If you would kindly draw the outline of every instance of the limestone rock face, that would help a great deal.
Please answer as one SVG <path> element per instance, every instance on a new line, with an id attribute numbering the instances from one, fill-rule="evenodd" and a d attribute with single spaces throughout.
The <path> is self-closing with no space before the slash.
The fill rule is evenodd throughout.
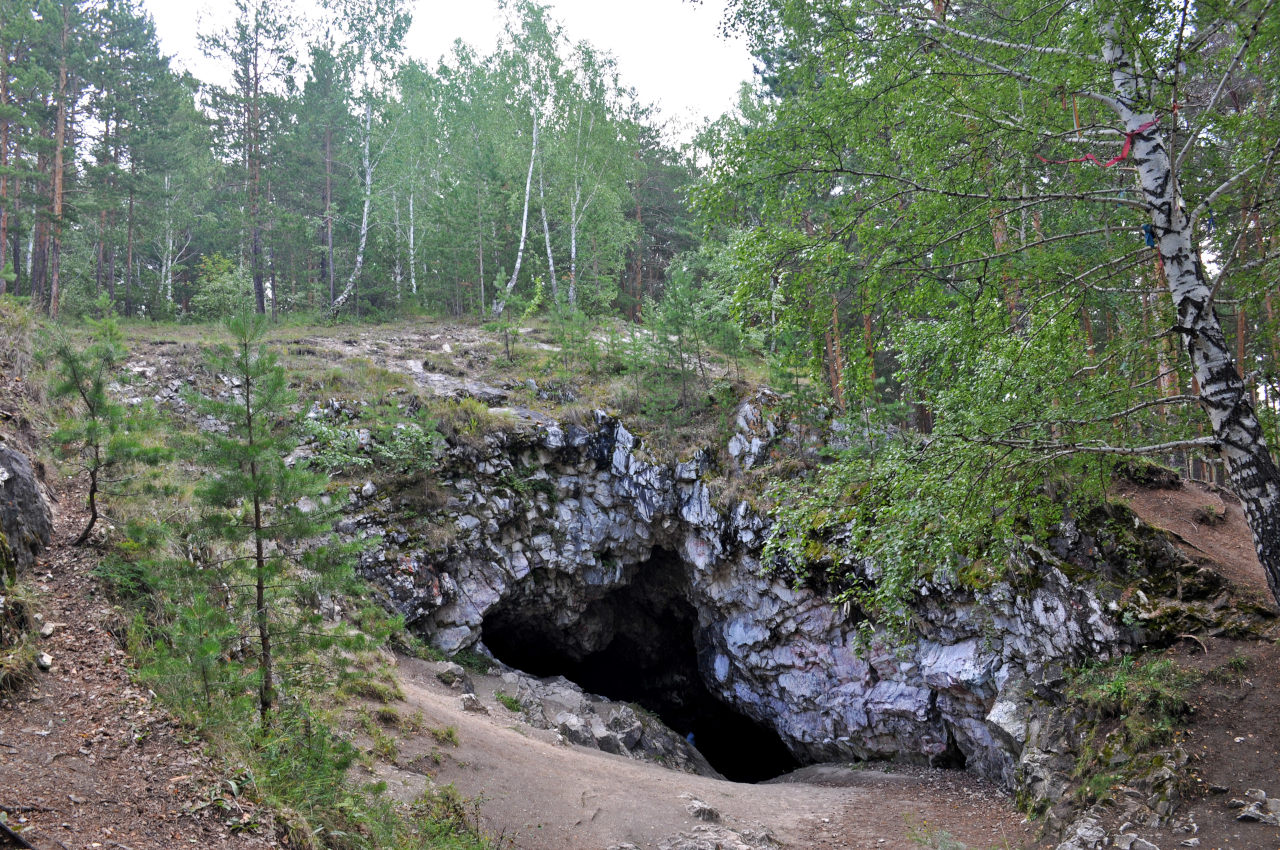
<path id="1" fill-rule="evenodd" d="M 567 742 L 612 753 L 656 762 L 672 768 L 723 779 L 697 750 L 655 717 L 630 705 L 585 693 L 582 688 L 562 677 L 537 678 L 517 671 L 507 671 L 502 676 L 508 692 L 520 702 L 525 717 L 534 727 L 556 730 Z"/>
<path id="2" fill-rule="evenodd" d="M 623 423 L 599 411 L 585 424 L 559 423 L 528 415 L 521 426 L 484 436 L 482 445 L 452 446 L 443 471 L 445 503 L 427 520 L 436 536 L 428 542 L 397 518 L 397 507 L 387 495 L 352 493 L 352 508 L 340 529 L 350 535 L 383 534 L 383 543 L 363 556 L 361 570 L 385 589 L 390 605 L 446 653 L 476 645 L 501 621 L 521 640 L 537 641 L 570 659 L 583 659 L 608 647 L 638 609 L 653 617 L 673 606 L 688 606 L 697 675 L 717 699 L 775 731 L 799 761 L 889 758 L 969 767 L 1009 787 L 1016 783 L 1019 760 L 1029 759 L 1024 775 L 1034 778 L 1037 759 L 1045 760 L 1046 734 L 1030 707 L 1038 692 L 1061 683 L 1062 667 L 1119 653 L 1137 643 L 1141 633 L 1129 630 L 1094 585 L 1069 578 L 1073 560 L 1092 543 L 1072 528 L 1048 550 L 1027 546 L 1019 572 L 1033 578 L 1021 587 L 999 584 L 977 593 L 944 586 L 927 588 L 915 616 L 918 630 L 906 645 L 859 638 L 861 615 L 781 577 L 760 562 L 769 524 L 743 503 L 725 505 L 707 483 L 716 460 L 706 451 L 671 466 L 654 461 Z M 759 405 L 740 410 L 730 462 L 742 469 L 759 461 L 777 440 L 798 439 L 771 421 Z M 564 734 L 599 741 L 608 739 L 574 727 Z M 594 720 L 566 709 L 589 726 Z"/>
<path id="3" fill-rule="evenodd" d="M 11 554 L 14 565 L 19 572 L 32 568 L 39 552 L 49 544 L 52 532 L 52 517 L 29 461 L 25 455 L 0 443 L 0 530 L 4 538 L 0 543 L 0 565 L 7 560 L 5 549 Z"/>

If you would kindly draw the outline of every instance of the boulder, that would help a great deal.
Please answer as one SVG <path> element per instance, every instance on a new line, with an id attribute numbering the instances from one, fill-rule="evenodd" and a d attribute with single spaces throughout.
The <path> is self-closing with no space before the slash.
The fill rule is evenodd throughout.
<path id="1" fill-rule="evenodd" d="M 12 581 L 18 572 L 26 571 L 34 566 L 38 553 L 50 544 L 53 527 L 51 513 L 29 461 L 25 455 L 0 443 L 0 576 Z"/>

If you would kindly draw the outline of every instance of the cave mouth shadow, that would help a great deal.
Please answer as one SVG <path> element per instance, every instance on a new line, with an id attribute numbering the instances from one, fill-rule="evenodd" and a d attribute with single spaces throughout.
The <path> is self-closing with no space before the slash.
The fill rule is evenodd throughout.
<path id="1" fill-rule="evenodd" d="M 658 716 L 666 725 L 681 735 L 692 734 L 695 746 L 715 769 L 732 781 L 753 783 L 771 779 L 799 768 L 800 764 L 773 730 L 731 708 L 711 693 L 699 672 L 698 616 L 687 598 L 688 581 L 683 563 L 671 552 L 655 548 L 650 560 L 638 566 L 633 582 L 604 594 L 579 620 L 567 626 L 554 624 L 552 614 L 526 597 L 511 598 L 490 611 L 482 625 L 482 641 L 500 662 L 539 677 L 561 675 L 590 692 L 612 700 L 635 703 Z M 708 657 L 704 669 L 712 668 Z"/>

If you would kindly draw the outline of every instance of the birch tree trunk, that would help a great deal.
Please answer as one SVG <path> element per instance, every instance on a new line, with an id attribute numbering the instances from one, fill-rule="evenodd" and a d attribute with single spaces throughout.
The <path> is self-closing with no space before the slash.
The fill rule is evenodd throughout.
<path id="1" fill-rule="evenodd" d="M 6 294 L 9 279 L 3 274 L 7 265 L 5 254 L 8 240 L 9 220 L 9 185 L 8 178 L 10 121 L 8 115 L 10 65 L 9 50 L 6 45 L 0 52 L 0 296 Z"/>
<path id="2" fill-rule="evenodd" d="M 395 290 L 395 297 L 398 304 L 402 299 L 402 291 L 403 269 L 401 258 L 399 252 L 399 245 L 395 244 L 393 252 L 394 258 L 393 274 Z M 401 223 L 397 196 L 393 193 L 393 227 L 397 244 L 401 236 Z"/>
<path id="3" fill-rule="evenodd" d="M 580 213 L 579 204 L 582 189 L 575 179 L 575 194 L 570 217 L 570 255 L 569 278 L 567 298 L 569 307 L 572 312 L 576 307 L 576 296 L 577 292 L 576 283 L 577 261 L 577 233 Z"/>
<path id="4" fill-rule="evenodd" d="M 331 304 L 329 312 L 331 317 L 336 316 L 354 293 L 363 264 L 367 242 L 372 191 L 373 166 L 370 154 L 371 136 L 372 104 L 367 100 L 365 107 L 362 162 L 364 177 L 364 191 L 361 226 L 357 253 L 354 266 L 342 293 Z"/>
<path id="5" fill-rule="evenodd" d="M 541 157 L 538 162 L 539 193 L 541 218 L 543 227 L 553 304 L 558 304 L 559 300 L 558 291 L 558 285 L 554 262 L 546 208 L 545 190 L 543 168 Z"/>
<path id="6" fill-rule="evenodd" d="M 334 302 L 336 295 L 334 264 L 333 235 L 333 200 L 332 179 L 333 169 L 332 146 L 332 127 L 327 125 L 325 135 L 325 165 L 326 169 L 325 188 L 325 239 L 326 275 L 327 279 L 330 305 Z"/>
<path id="7" fill-rule="evenodd" d="M 492 309 L 493 318 L 500 318 L 511 295 L 517 283 L 527 239 L 527 224 L 533 173 L 538 154 L 539 126 L 537 107 L 531 109 L 532 121 L 532 132 L 531 155 L 526 180 L 522 217 L 521 232 L 514 269 L 511 277 L 507 283 L 503 294 L 495 299 Z"/>
<path id="8" fill-rule="evenodd" d="M 476 191 L 477 209 L 477 240 L 479 304 L 479 314 L 483 315 L 486 305 L 484 254 L 484 227 L 482 195 L 481 197 L 482 183 L 478 178 Z"/>
<path id="9" fill-rule="evenodd" d="M 408 203 L 409 221 L 409 239 L 408 239 L 410 290 L 412 295 L 416 296 L 418 291 L 416 281 L 416 270 L 415 265 L 416 261 L 415 240 L 414 194 L 414 192 L 411 192 Z"/>
<path id="10" fill-rule="evenodd" d="M 1157 239 L 1157 249 L 1163 261 L 1167 285 L 1177 314 L 1177 330 L 1189 357 L 1201 400 L 1227 466 L 1233 491 L 1241 500 L 1253 537 L 1258 557 L 1273 595 L 1280 601 L 1280 473 L 1272 460 L 1260 424 L 1213 305 L 1214 288 L 1207 277 L 1192 231 L 1192 221 L 1180 191 L 1177 170 L 1155 121 L 1155 113 L 1141 108 L 1139 81 L 1132 59 L 1120 45 L 1113 23 L 1103 25 L 1104 55 L 1110 66 L 1115 95 L 1114 106 L 1133 142 L 1133 155 Z"/>

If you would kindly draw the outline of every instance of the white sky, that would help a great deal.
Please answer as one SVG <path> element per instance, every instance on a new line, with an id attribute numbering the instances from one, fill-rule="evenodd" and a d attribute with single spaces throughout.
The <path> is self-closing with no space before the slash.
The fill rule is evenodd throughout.
<path id="1" fill-rule="evenodd" d="M 553 17 L 561 23 L 570 42 L 584 40 L 616 56 L 624 84 L 635 88 L 641 101 L 658 104 L 664 116 L 681 124 L 718 116 L 736 105 L 738 85 L 751 77 L 751 59 L 744 44 L 725 40 L 717 33 L 725 0 L 707 0 L 696 6 L 684 0 L 549 0 Z M 414 22 L 406 42 L 408 56 L 435 63 L 459 37 L 486 54 L 494 47 L 502 27 L 496 0 L 408 0 Z M 224 73 L 201 55 L 196 38 L 197 29 L 216 30 L 226 26 L 234 7 L 231 0 L 144 0 L 143 4 L 155 20 L 163 52 L 176 56 L 177 63 L 203 80 L 225 80 Z M 311 0 L 298 0 L 299 10 L 315 7 Z"/>

